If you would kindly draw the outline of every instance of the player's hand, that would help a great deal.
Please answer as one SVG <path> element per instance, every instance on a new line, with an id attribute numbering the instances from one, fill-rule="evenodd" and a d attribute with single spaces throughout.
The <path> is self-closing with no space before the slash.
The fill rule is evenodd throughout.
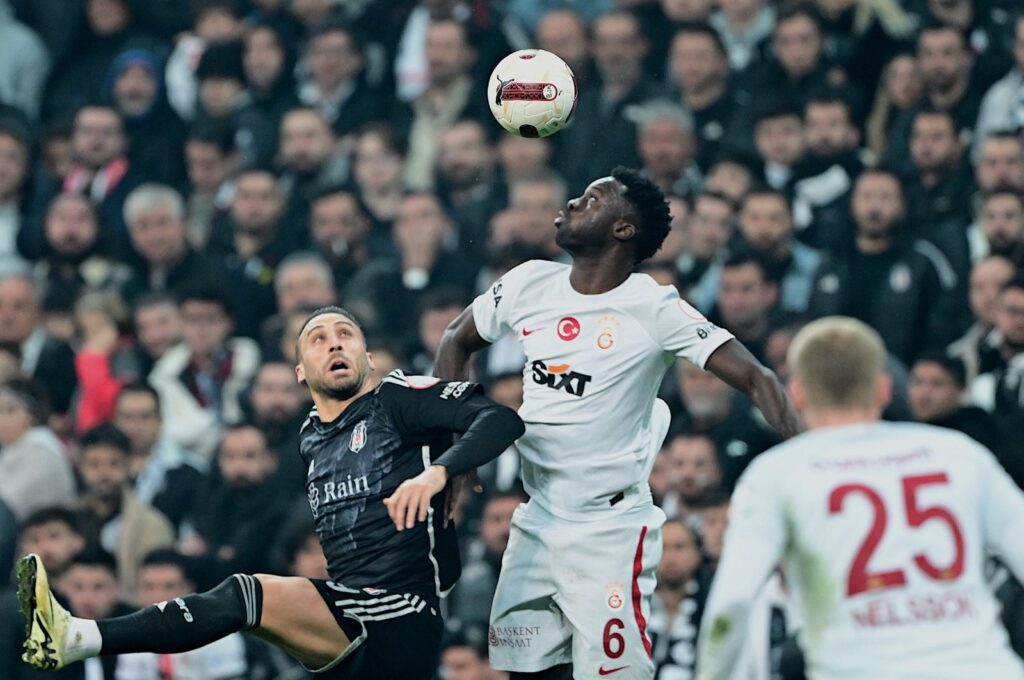
<path id="1" fill-rule="evenodd" d="M 392 496 L 383 501 L 398 531 L 413 528 L 417 522 L 427 521 L 431 498 L 445 488 L 448 478 L 447 468 L 440 465 L 432 465 L 420 474 L 403 482 Z"/>

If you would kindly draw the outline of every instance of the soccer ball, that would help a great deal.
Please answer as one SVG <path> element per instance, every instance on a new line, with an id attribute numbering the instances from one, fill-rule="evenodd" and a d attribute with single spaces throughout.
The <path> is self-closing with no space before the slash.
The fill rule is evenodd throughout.
<path id="1" fill-rule="evenodd" d="M 506 130 L 516 135 L 533 138 L 550 136 L 564 127 L 570 119 L 576 104 L 577 90 L 575 77 L 568 65 L 553 53 L 537 49 L 516 51 L 504 58 L 493 71 L 488 86 L 488 97 L 491 111 L 498 123 Z"/>

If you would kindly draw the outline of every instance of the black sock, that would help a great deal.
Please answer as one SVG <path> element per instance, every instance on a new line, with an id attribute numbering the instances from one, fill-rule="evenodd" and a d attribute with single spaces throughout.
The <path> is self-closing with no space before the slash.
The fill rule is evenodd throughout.
<path id="1" fill-rule="evenodd" d="M 189 595 L 146 608 L 126 616 L 97 621 L 102 640 L 101 655 L 111 655 L 142 652 L 174 654 L 196 649 L 239 631 L 253 628 L 259 625 L 262 609 L 262 588 L 258 579 L 249 575 L 235 574 L 208 592 Z"/>

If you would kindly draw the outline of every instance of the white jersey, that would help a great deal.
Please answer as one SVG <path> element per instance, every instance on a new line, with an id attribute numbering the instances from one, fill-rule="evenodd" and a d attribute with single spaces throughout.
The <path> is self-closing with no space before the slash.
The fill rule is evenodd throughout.
<path id="1" fill-rule="evenodd" d="M 516 444 L 522 460 L 524 486 L 533 500 L 556 517 L 571 520 L 592 519 L 595 512 L 612 511 L 611 498 L 646 483 L 659 442 L 652 446 L 651 412 L 662 377 L 677 356 L 703 367 L 712 352 L 733 336 L 714 325 L 681 299 L 675 287 L 659 285 L 647 275 L 634 274 L 613 290 L 597 295 L 583 295 L 571 288 L 569 265 L 533 260 L 510 271 L 473 302 L 473 314 L 478 334 L 491 343 L 511 331 L 520 339 L 527 359 L 524 369 L 524 402 L 519 414 L 526 424 L 526 433 Z"/>
<path id="2" fill-rule="evenodd" d="M 814 430 L 781 445 L 755 459 L 739 482 L 733 498 L 723 555 L 704 615 L 701 634 L 699 678 L 727 678 L 745 623 L 750 600 L 781 561 L 785 584 L 803 620 L 801 639 L 810 678 L 1023 679 L 1024 668 L 1008 647 L 1007 636 L 998 619 L 999 607 L 985 583 L 983 568 L 986 554 L 996 553 L 1019 578 L 1024 578 L 1024 496 L 984 448 L 960 433 L 921 424 L 882 422 Z"/>

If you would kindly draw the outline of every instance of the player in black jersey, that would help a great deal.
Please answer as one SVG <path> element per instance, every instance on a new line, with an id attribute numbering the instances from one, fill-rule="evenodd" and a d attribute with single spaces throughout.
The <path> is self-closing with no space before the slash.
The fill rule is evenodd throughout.
<path id="1" fill-rule="evenodd" d="M 297 343 L 297 377 L 309 387 L 315 405 L 301 431 L 300 454 L 308 468 L 307 493 L 332 580 L 236 574 L 209 591 L 150 606 L 128 616 L 98 621 L 73 618 L 53 597 L 39 556 L 29 555 L 18 564 L 19 599 L 28 620 L 25 660 L 37 668 L 54 670 L 91 656 L 140 652 L 180 654 L 244 629 L 283 648 L 307 667 L 329 678 L 423 679 L 433 677 L 442 631 L 438 600 L 457 580 L 461 566 L 454 531 L 443 516 L 447 481 L 501 454 L 525 429 L 516 413 L 485 398 L 476 384 L 407 376 L 396 370 L 378 384 L 370 378 L 373 364 L 357 321 L 341 308 L 329 307 L 316 311 L 304 324 Z M 462 436 L 449 447 L 453 433 Z"/>

